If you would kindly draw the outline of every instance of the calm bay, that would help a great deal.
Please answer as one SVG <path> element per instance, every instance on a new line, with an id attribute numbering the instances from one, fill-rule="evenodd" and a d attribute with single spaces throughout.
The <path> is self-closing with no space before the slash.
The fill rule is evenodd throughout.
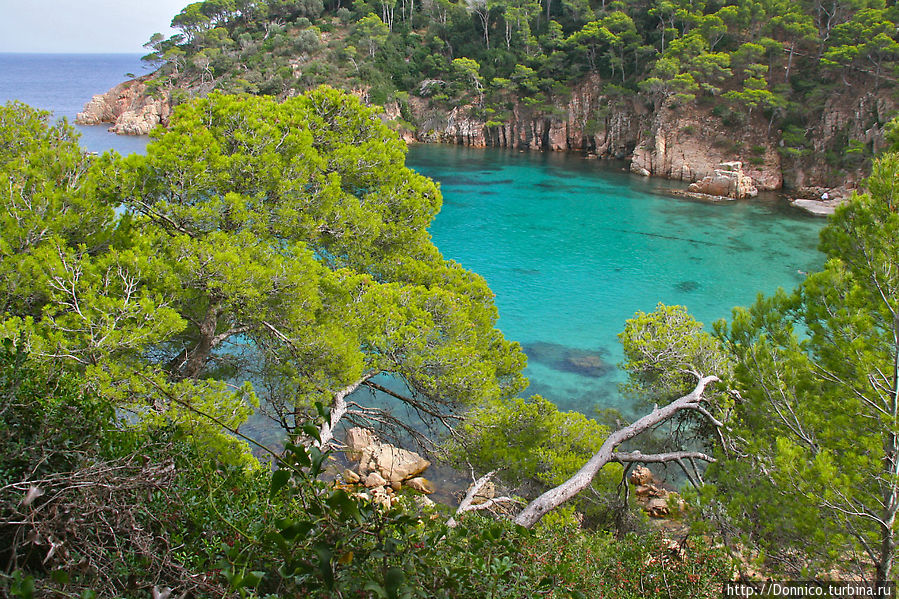
<path id="1" fill-rule="evenodd" d="M 615 365 L 624 358 L 616 336 L 636 310 L 651 311 L 658 302 L 686 305 L 694 316 L 707 324 L 730 315 L 732 306 L 750 304 L 759 292 L 772 293 L 779 287 L 792 287 L 823 262 L 815 247 L 823 221 L 796 211 L 775 195 L 749 201 L 710 203 L 672 197 L 670 191 L 682 184 L 622 173 L 623 163 L 589 160 L 575 154 L 525 152 L 446 146 L 416 145 L 409 148 L 408 165 L 441 183 L 445 205 L 432 227 L 433 239 L 445 256 L 484 276 L 496 295 L 502 332 L 522 344 L 529 357 L 530 393 L 540 393 L 563 408 L 590 413 L 596 408 L 614 408 L 631 417 L 636 409 L 616 388 L 624 378 Z M 92 96 L 126 79 L 126 73 L 144 73 L 137 55 L 40 55 L 0 54 L 0 102 L 17 99 L 71 119 Z M 84 147 L 96 152 L 114 149 L 122 153 L 142 151 L 148 139 L 113 136 L 103 127 L 79 127 Z"/>

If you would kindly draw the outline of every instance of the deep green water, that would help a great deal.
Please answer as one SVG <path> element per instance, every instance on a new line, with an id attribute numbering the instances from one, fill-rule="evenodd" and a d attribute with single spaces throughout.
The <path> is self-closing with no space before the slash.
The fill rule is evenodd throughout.
<path id="1" fill-rule="evenodd" d="M 432 228 L 433 238 L 445 256 L 482 275 L 495 293 L 500 315 L 499 326 L 507 338 L 520 342 L 529 356 L 530 393 L 539 393 L 562 408 L 591 413 L 595 407 L 620 409 L 625 415 L 634 415 L 631 403 L 617 392 L 623 375 L 615 366 L 624 358 L 616 336 L 636 311 L 651 311 L 659 302 L 684 305 L 709 328 L 714 320 L 729 317 L 732 306 L 750 304 L 759 292 L 772 293 L 780 286 L 792 288 L 804 277 L 798 272 L 819 268 L 823 259 L 815 248 L 823 220 L 803 214 L 776 197 L 734 202 L 710 203 L 673 197 L 665 193 L 681 184 L 626 174 L 621 163 L 610 164 L 563 153 L 529 153 L 474 149 L 457 146 L 418 145 L 411 147 L 407 164 L 440 182 L 445 203 Z M 573 362 L 586 356 L 587 368 L 578 368 Z M 601 356 L 604 366 L 594 367 L 593 354 Z"/>

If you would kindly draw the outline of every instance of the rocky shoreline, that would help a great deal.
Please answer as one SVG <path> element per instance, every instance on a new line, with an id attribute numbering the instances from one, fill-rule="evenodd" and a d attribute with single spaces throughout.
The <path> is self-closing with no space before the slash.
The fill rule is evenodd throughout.
<path id="1" fill-rule="evenodd" d="M 147 80 L 152 76 L 143 77 L 121 83 L 104 94 L 95 95 L 76 116 L 75 123 L 82 125 L 92 125 L 111 124 L 109 131 L 120 135 L 146 135 L 158 125 L 167 125 L 172 109 L 171 101 L 167 95 L 156 96 L 148 92 Z"/>
<path id="2" fill-rule="evenodd" d="M 402 134 L 407 142 L 464 144 L 475 147 L 503 147 L 512 149 L 579 152 L 592 157 L 629 160 L 631 173 L 693 183 L 686 193 L 707 199 L 751 198 L 759 191 L 787 190 L 795 206 L 817 215 L 831 214 L 840 201 L 848 198 L 865 173 L 860 171 L 845 173 L 838 186 L 831 184 L 831 174 L 812 158 L 785 159 L 776 135 L 771 135 L 770 124 L 760 114 L 744 124 L 735 135 L 710 108 L 697 105 L 677 107 L 665 106 L 649 107 L 640 96 L 613 99 L 602 94 L 602 81 L 596 76 L 584 78 L 565 98 L 554 98 L 552 114 L 515 103 L 505 124 L 488 123 L 473 116 L 472 106 L 457 106 L 448 110 L 435 105 L 426 98 L 410 97 L 406 108 L 417 128 Z M 159 125 L 166 126 L 172 110 L 171 95 L 149 89 L 150 75 L 119 84 L 104 94 L 95 95 L 76 117 L 76 123 L 88 125 L 109 124 L 111 133 L 143 136 Z M 885 124 L 898 107 L 895 100 L 882 92 L 870 92 L 854 98 L 836 96 L 827 103 L 829 110 L 812 129 L 814 145 L 809 155 L 823 154 L 837 135 L 863 140 L 876 150 L 884 144 Z M 384 119 L 400 119 L 402 110 L 396 102 L 386 105 Z M 363 101 L 369 101 L 365 91 L 356 91 Z"/>
<path id="3" fill-rule="evenodd" d="M 401 496 L 401 490 L 413 490 L 412 501 L 420 508 L 432 507 L 435 502 L 428 497 L 437 491 L 436 485 L 424 476 L 425 471 L 431 466 L 431 462 L 414 452 L 381 442 L 372 431 L 358 427 L 347 429 L 345 439 L 345 455 L 351 466 L 335 473 L 338 484 L 360 497 L 387 508 L 391 507 Z M 686 508 L 684 501 L 677 493 L 666 488 L 646 466 L 636 466 L 627 477 L 629 490 L 633 492 L 636 504 L 649 518 L 658 521 L 676 519 L 682 515 Z M 478 505 L 496 497 L 497 487 L 493 482 L 488 481 L 477 489 L 471 505 Z M 471 484 L 465 492 L 472 490 Z"/>

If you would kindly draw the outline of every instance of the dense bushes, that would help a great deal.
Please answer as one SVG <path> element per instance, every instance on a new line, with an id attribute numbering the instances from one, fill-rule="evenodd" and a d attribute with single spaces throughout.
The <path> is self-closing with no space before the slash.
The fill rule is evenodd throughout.
<path id="1" fill-rule="evenodd" d="M 0 458 L 5 467 L 0 503 L 0 538 L 5 548 L 0 590 L 17 597 L 46 596 L 56 592 L 71 595 L 145 597 L 166 587 L 200 596 L 531 598 L 536 592 L 547 597 L 713 597 L 730 573 L 724 554 L 696 536 L 673 543 L 655 536 L 615 538 L 601 532 L 587 532 L 567 517 L 553 517 L 533 532 L 504 521 L 469 514 L 457 528 L 448 528 L 441 510 L 418 507 L 413 497 L 405 496 L 391 508 L 380 507 L 316 478 L 328 456 L 296 446 L 274 476 L 261 469 L 238 468 L 212 459 L 175 426 L 140 432 L 115 419 L 108 403 L 79 391 L 77 377 L 40 368 L 8 342 L 0 355 L 4 404 L 0 427 L 5 431 L 21 431 L 34 444 L 22 455 L 26 437 L 4 436 Z"/>

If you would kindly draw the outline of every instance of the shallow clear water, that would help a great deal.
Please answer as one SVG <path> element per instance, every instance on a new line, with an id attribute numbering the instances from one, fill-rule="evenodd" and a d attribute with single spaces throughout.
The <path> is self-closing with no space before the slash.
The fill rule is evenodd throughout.
<path id="1" fill-rule="evenodd" d="M 616 390 L 623 377 L 614 366 L 624 358 L 616 336 L 636 310 L 651 311 L 660 302 L 686 305 L 695 317 L 710 326 L 714 320 L 729 316 L 732 306 L 751 304 L 759 291 L 767 293 L 799 283 L 801 273 L 820 266 L 822 257 L 815 249 L 822 220 L 801 214 L 776 197 L 750 201 L 711 203 L 673 197 L 664 193 L 681 184 L 625 174 L 620 163 L 611 164 L 560 153 L 529 153 L 424 145 L 411 147 L 408 162 L 418 171 L 441 182 L 445 205 L 432 228 L 433 238 L 444 255 L 483 275 L 495 293 L 500 315 L 499 325 L 506 337 L 521 342 L 529 356 L 530 393 L 540 393 L 561 407 L 590 413 L 595 407 L 614 407 L 631 416 L 631 406 Z"/>
<path id="2" fill-rule="evenodd" d="M 432 229 L 434 240 L 445 256 L 484 276 L 496 295 L 501 327 L 506 337 L 521 342 L 529 356 L 530 393 L 540 393 L 563 408 L 591 413 L 595 407 L 615 407 L 630 417 L 634 410 L 616 389 L 623 376 L 614 366 L 623 358 L 616 336 L 636 310 L 651 311 L 658 302 L 687 305 L 694 316 L 707 323 L 729 315 L 731 307 L 751 303 L 759 291 L 767 293 L 799 283 L 801 273 L 820 266 L 821 256 L 814 250 L 823 221 L 793 210 L 775 198 L 739 202 L 705 203 L 666 195 L 678 183 L 638 177 L 622 172 L 622 164 L 600 162 L 565 153 L 527 153 L 448 146 L 411 146 L 407 164 L 441 182 L 445 204 Z M 137 55 L 32 55 L 0 54 L 0 103 L 15 98 L 71 119 L 94 94 L 102 92 L 142 69 Z M 103 126 L 79 128 L 85 148 L 100 152 L 112 148 L 124 153 L 143 151 L 147 139 L 110 135 Z"/>

